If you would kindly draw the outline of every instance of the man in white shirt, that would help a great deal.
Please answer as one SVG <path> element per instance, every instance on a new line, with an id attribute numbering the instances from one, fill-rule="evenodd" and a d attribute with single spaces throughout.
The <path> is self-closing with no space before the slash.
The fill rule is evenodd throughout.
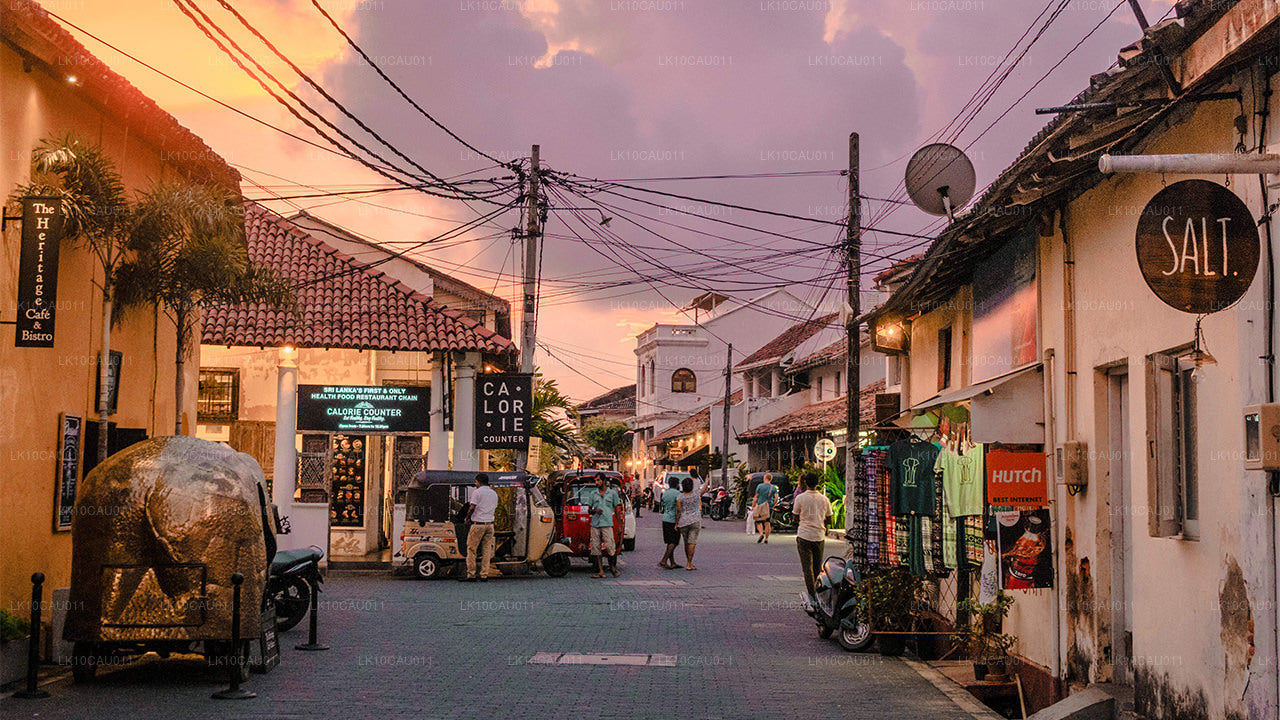
<path id="1" fill-rule="evenodd" d="M 832 516 L 831 504 L 824 494 L 816 489 L 818 482 L 817 473 L 807 472 L 800 477 L 800 482 L 805 491 L 798 496 L 794 502 L 793 511 L 798 519 L 797 534 L 797 547 L 801 562 L 804 579 L 809 598 L 814 598 L 816 579 L 819 575 L 824 551 L 826 527 Z"/>
<path id="2" fill-rule="evenodd" d="M 473 582 L 477 581 L 477 551 L 482 555 L 481 566 L 478 578 L 481 582 L 486 581 L 488 577 L 495 544 L 494 519 L 499 497 L 489 486 L 489 477 L 481 472 L 475 479 L 475 489 L 471 492 L 467 514 L 468 519 L 471 524 L 468 534 L 466 563 L 467 573 L 462 581 Z"/>

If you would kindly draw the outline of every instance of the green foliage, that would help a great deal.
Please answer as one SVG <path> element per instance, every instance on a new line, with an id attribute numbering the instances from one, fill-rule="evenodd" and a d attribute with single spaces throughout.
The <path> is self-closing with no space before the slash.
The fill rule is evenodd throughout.
<path id="1" fill-rule="evenodd" d="M 631 450 L 631 431 L 624 422 L 616 421 L 605 421 L 596 419 L 586 422 L 582 429 L 582 436 L 586 442 L 600 452 L 621 458 Z"/>
<path id="2" fill-rule="evenodd" d="M 0 608 L 0 641 L 9 642 L 29 635 L 29 621 L 4 610 Z"/>
<path id="3" fill-rule="evenodd" d="M 821 477 L 820 489 L 831 503 L 833 520 L 831 524 L 832 528 L 843 528 L 845 524 L 845 482 L 838 469 L 833 465 L 829 465 Z"/>
<path id="4" fill-rule="evenodd" d="M 109 287 L 132 217 L 132 210 L 127 201 L 122 180 L 114 164 L 99 147 L 70 134 L 57 138 L 45 139 L 32 153 L 32 182 L 14 190 L 14 199 L 40 196 L 61 198 L 64 234 L 68 239 L 85 243 L 92 249 L 107 272 Z"/>
<path id="5" fill-rule="evenodd" d="M 557 417 L 557 412 L 576 417 L 573 400 L 561 392 L 556 381 L 536 374 L 533 397 L 532 434 L 539 437 L 546 443 L 574 455 L 583 455 L 581 440 L 573 423 L 563 417 Z"/>
<path id="6" fill-rule="evenodd" d="M 289 305 L 293 298 L 290 284 L 267 268 L 250 263 L 245 239 L 243 207 L 236 196 L 213 187 L 161 182 L 145 193 L 137 204 L 127 246 L 133 256 L 120 267 L 118 297 L 120 308 L 160 303 L 177 323 L 180 336 L 190 331 L 197 308 L 219 303 L 261 303 L 276 306 Z"/>
<path id="7" fill-rule="evenodd" d="M 978 660 L 987 660 L 1003 658 L 1017 641 L 1017 637 L 1000 631 L 1001 625 L 1014 601 L 1012 596 L 999 591 L 994 602 L 983 604 L 971 598 L 963 598 L 958 606 L 961 613 L 969 616 L 969 622 L 957 625 L 950 638 L 955 645 L 969 653 L 972 658 Z"/>
<path id="8" fill-rule="evenodd" d="M 912 609 L 915 603 L 916 594 L 921 586 L 921 582 L 902 567 L 895 567 L 886 572 L 863 579 L 856 587 L 855 593 L 867 610 L 867 615 L 874 631 L 887 631 L 902 632 L 911 630 L 912 622 Z"/>

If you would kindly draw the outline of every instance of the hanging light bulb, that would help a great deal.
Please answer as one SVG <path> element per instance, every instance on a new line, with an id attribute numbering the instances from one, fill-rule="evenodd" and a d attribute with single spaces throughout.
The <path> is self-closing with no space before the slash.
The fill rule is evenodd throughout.
<path id="1" fill-rule="evenodd" d="M 1217 365 L 1217 360 L 1208 350 L 1204 338 L 1201 322 L 1204 316 L 1203 315 L 1196 318 L 1195 333 L 1192 351 L 1185 358 L 1194 365 L 1191 375 L 1193 382 L 1200 382 L 1203 378 L 1203 366 Z"/>

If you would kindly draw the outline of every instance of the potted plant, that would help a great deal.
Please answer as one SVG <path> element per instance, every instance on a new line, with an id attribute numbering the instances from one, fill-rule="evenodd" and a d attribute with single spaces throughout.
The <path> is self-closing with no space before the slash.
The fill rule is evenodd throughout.
<path id="1" fill-rule="evenodd" d="M 980 680 L 986 679 L 997 682 L 1006 682 L 1009 678 L 1009 651 L 1016 642 L 1016 636 L 1001 632 L 1002 623 L 1014 599 L 1000 591 L 992 603 L 978 603 L 972 598 L 965 598 L 958 604 L 962 614 L 967 614 L 969 619 L 967 623 L 958 623 L 951 637 L 953 643 L 968 653 L 974 662 L 975 679 Z"/>
<path id="2" fill-rule="evenodd" d="M 873 632 L 877 634 L 877 649 L 884 655 L 894 656 L 901 655 L 905 648 L 907 634 L 911 631 L 916 594 L 920 587 L 920 580 L 914 577 L 904 567 L 896 567 L 886 572 L 866 578 L 858 584 L 856 592 L 867 611 Z"/>
<path id="3" fill-rule="evenodd" d="M 0 686 L 25 677 L 28 654 L 28 645 L 25 641 L 29 634 L 29 622 L 0 608 Z"/>

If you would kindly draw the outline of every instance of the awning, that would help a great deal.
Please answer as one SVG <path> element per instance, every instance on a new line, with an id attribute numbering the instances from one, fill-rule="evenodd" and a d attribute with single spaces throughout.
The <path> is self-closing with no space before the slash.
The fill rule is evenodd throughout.
<path id="1" fill-rule="evenodd" d="M 1037 362 L 961 389 L 937 395 L 910 407 L 910 417 L 902 417 L 902 423 L 908 426 L 913 418 L 928 411 L 963 402 L 969 402 L 970 430 L 973 441 L 980 443 L 1044 443 L 1043 376 L 1042 364 Z"/>
<path id="2" fill-rule="evenodd" d="M 704 445 L 699 449 L 671 461 L 671 465 L 684 466 L 696 465 L 709 457 L 709 445 Z"/>

